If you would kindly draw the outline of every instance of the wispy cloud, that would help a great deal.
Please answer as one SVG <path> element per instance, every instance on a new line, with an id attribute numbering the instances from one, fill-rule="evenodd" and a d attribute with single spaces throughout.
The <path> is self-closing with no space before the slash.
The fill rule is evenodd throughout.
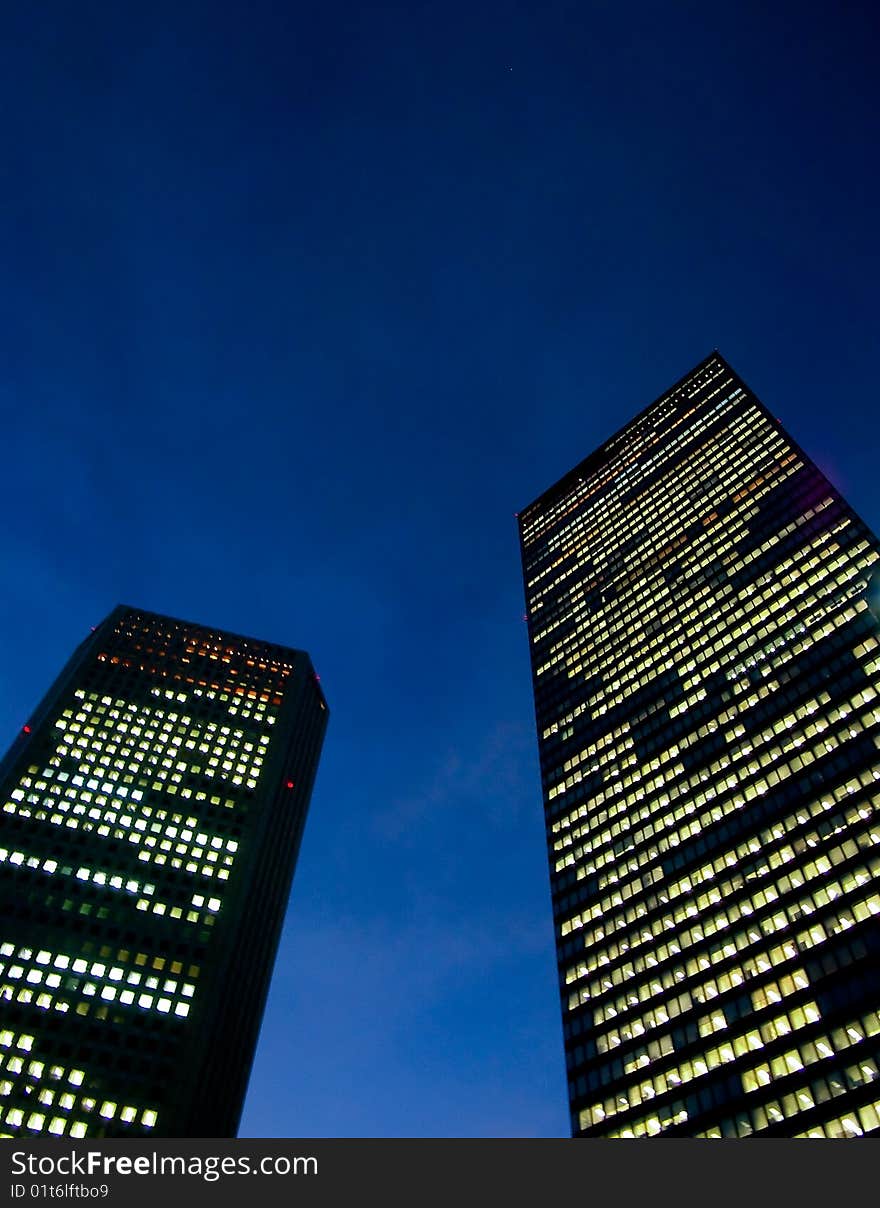
<path id="1" fill-rule="evenodd" d="M 479 809 L 484 820 L 493 825 L 509 824 L 512 810 L 517 809 L 522 801 L 524 783 L 528 784 L 528 765 L 533 756 L 534 735 L 525 723 L 507 720 L 497 722 L 476 739 L 472 746 L 459 745 L 447 748 L 433 762 L 422 783 L 413 786 L 376 813 L 373 822 L 379 834 L 389 841 L 396 841 L 441 812 Z M 536 801 L 539 787 L 535 780 Z"/>

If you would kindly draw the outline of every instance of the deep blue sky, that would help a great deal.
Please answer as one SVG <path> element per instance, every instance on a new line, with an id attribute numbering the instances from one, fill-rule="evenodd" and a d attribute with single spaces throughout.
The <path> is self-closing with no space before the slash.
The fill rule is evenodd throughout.
<path id="1" fill-rule="evenodd" d="M 4 557 L 0 566 L 0 741 L 9 740 L 87 629 L 120 601 L 308 649 L 321 676 L 332 714 L 242 1125 L 242 1136 L 565 1136 L 567 1109 L 515 513 L 717 346 L 876 528 L 880 523 L 877 426 L 877 17 L 867 3 L 418 3 L 77 3 L 6 6 L 0 48 L 0 315 Z"/>

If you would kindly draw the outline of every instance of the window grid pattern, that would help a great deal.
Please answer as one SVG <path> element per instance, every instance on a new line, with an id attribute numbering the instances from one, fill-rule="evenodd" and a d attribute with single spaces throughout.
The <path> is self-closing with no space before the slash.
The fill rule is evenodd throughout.
<path id="1" fill-rule="evenodd" d="M 875 805 L 880 777 L 880 637 L 867 592 L 878 562 L 878 541 L 717 354 L 520 516 L 520 524 L 572 1113 L 575 1135 L 861 1135 L 875 1130 L 878 1064 L 880 823 Z M 838 1086 L 849 1096 L 842 1115 Z"/>
<path id="2" fill-rule="evenodd" d="M 111 1072 L 113 1050 L 134 1018 L 152 1022 L 138 1034 L 137 1052 L 161 1051 L 165 1063 L 145 1062 L 158 1075 L 186 1044 L 188 1017 L 199 1003 L 200 967 L 254 823 L 253 802 L 261 787 L 275 727 L 294 666 L 290 652 L 128 609 L 104 639 L 79 679 L 30 738 L 29 759 L 4 787 L 0 808 L 6 840 L 0 850 L 0 873 L 29 918 L 47 909 L 98 936 L 126 928 L 136 943 L 123 948 L 91 938 L 76 946 L 41 948 L 0 933 L 0 1002 L 5 1024 L 0 1045 L 10 1049 L 0 1073 L 0 1136 L 161 1134 L 162 1104 L 149 1098 L 149 1077 L 139 1078 L 145 1093 L 138 1102 L 122 1102 L 119 1092 L 128 1079 Z M 47 1021 L 58 1020 L 63 1029 L 73 1017 L 108 1032 L 90 1047 L 94 1060 L 73 1071 L 82 1083 L 80 1092 L 64 1085 L 65 1070 L 45 1047 Z M 158 928 L 174 927 L 165 933 L 182 959 L 166 955 Z"/>
<path id="3" fill-rule="evenodd" d="M 82 1089 L 86 1073 L 81 1069 L 48 1064 L 33 1057 L 34 1037 L 23 1033 L 17 1035 L 6 1028 L 0 1031 L 0 1128 L 4 1137 L 39 1134 L 83 1138 L 94 1131 L 94 1120 L 105 1122 L 116 1120 L 126 1129 L 141 1127 L 140 1131 L 154 1131 L 158 1113 L 153 1109 L 93 1097 Z"/>

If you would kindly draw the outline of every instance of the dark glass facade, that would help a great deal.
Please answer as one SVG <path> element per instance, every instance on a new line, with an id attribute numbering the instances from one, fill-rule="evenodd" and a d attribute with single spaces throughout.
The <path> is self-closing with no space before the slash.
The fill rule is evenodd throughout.
<path id="1" fill-rule="evenodd" d="M 236 1132 L 327 719 L 327 706 L 307 654 L 122 606 L 83 641 L 0 765 L 0 1136 L 232 1136 Z"/>
<path id="2" fill-rule="evenodd" d="M 718 353 L 712 355 L 519 515 L 573 1136 L 846 1137 L 880 1133 L 880 821 L 876 805 L 880 775 L 880 633 L 871 583 L 880 553 L 878 540 Z"/>

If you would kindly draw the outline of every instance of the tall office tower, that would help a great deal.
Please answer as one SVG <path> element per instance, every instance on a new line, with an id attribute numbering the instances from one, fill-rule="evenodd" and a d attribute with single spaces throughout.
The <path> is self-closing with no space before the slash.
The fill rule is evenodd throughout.
<path id="1" fill-rule="evenodd" d="M 871 532 L 720 356 L 714 353 L 522 513 L 520 525 L 573 1132 L 574 1136 L 858 1136 L 880 1131 L 880 821 L 875 804 L 880 782 L 880 629 L 870 594 L 880 546 Z"/>
<path id="2" fill-rule="evenodd" d="M 0 1135 L 232 1137 L 237 1127 L 327 718 L 325 701 L 307 654 L 126 607 L 118 607 L 78 648 L 0 765 Z"/>

